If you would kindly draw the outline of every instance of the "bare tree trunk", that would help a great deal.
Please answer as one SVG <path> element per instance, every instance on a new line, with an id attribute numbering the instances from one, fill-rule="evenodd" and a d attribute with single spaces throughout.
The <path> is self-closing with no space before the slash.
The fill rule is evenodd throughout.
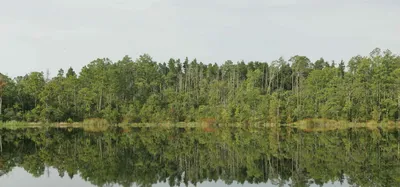
<path id="1" fill-rule="evenodd" d="M 103 90 L 101 90 L 101 92 L 99 100 L 98 108 L 98 112 L 100 112 L 102 108 L 102 104 L 103 94 Z"/>
<path id="2" fill-rule="evenodd" d="M 2 113 L 2 97 L 0 97 L 0 116 Z"/>
<path id="3" fill-rule="evenodd" d="M 182 86 L 183 88 L 182 83 L 183 83 L 182 79 L 182 75 L 180 72 L 178 77 L 179 79 L 179 93 L 183 92 L 182 91 Z"/>

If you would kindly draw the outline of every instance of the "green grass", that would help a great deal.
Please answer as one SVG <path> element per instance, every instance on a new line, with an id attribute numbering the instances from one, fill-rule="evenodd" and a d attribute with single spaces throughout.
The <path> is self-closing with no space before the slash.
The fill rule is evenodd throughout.
<path id="1" fill-rule="evenodd" d="M 110 126 L 119 126 L 124 128 L 131 127 L 151 127 L 172 128 L 176 127 L 181 128 L 201 128 L 206 129 L 222 127 L 242 127 L 257 128 L 288 127 L 297 128 L 306 131 L 328 131 L 340 129 L 357 128 L 367 128 L 373 130 L 378 128 L 387 129 L 395 129 L 400 128 L 400 122 L 395 122 L 389 121 L 380 123 L 373 121 L 354 123 L 356 122 L 340 121 L 325 119 L 308 119 L 295 122 L 288 124 L 259 123 L 246 124 L 240 123 L 219 124 L 204 122 L 184 122 L 174 123 L 170 122 L 160 123 L 132 123 L 134 124 L 123 123 L 116 125 L 112 125 L 103 119 L 95 118 L 93 119 L 87 119 L 82 122 L 66 123 L 34 123 L 14 121 L 4 122 L 0 122 L 0 128 L 16 129 L 21 128 L 34 128 L 47 127 L 70 128 L 82 128 L 87 131 L 99 132 L 107 130 Z"/>
<path id="2" fill-rule="evenodd" d="M 43 127 L 48 126 L 51 124 L 43 123 L 31 123 L 27 122 L 13 121 L 8 121 L 6 122 L 0 122 L 0 128 L 16 129 L 21 128 L 38 127 Z"/>
<path id="3" fill-rule="evenodd" d="M 391 121 L 383 122 L 370 121 L 366 122 L 350 122 L 342 120 L 340 121 L 325 119 L 305 119 L 307 120 L 303 120 L 286 125 L 289 126 L 300 129 L 306 131 L 327 131 L 340 129 L 357 128 L 365 128 L 373 130 L 376 129 L 380 128 L 385 129 L 395 129 L 400 128 L 400 123 Z"/>

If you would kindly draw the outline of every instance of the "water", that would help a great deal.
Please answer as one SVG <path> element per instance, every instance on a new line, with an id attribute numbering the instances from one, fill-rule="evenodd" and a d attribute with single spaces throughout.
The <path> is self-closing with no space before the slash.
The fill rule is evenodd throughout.
<path id="1" fill-rule="evenodd" d="M 400 186 L 400 133 L 396 130 L 382 130 L 352 129 L 321 132 L 311 132 L 288 128 L 186 128 L 122 128 L 112 127 L 106 131 L 92 132 L 81 129 L 53 128 L 32 128 L 12 130 L 8 129 L 0 129 L 2 148 L 0 155 L 0 186 L 26 187 L 35 186 L 80 186 L 84 187 L 101 186 L 219 186 L 240 187 L 267 186 Z"/>

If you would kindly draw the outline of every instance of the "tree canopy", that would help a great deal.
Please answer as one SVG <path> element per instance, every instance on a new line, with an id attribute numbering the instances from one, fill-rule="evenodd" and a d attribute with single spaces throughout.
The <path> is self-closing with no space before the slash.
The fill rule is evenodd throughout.
<path id="1" fill-rule="evenodd" d="M 390 120 L 395 121 L 400 118 L 400 57 L 387 50 L 383 52 L 377 48 L 372 51 L 369 56 L 355 56 L 347 62 L 330 63 L 321 58 L 314 62 L 305 56 L 296 55 L 287 61 L 281 58 L 272 62 L 237 62 L 227 61 L 222 64 L 206 64 L 194 59 L 171 59 L 167 62 L 157 63 L 147 53 L 134 60 L 127 56 L 115 63 L 106 58 L 94 60 L 84 67 L 78 75 L 71 67 L 66 72 L 61 69 L 56 77 L 46 79 L 43 72 L 34 72 L 11 79 L 4 75 L 0 75 L 0 119 L 4 121 L 11 120 L 37 122 L 81 121 L 88 118 L 103 118 L 112 123 L 127 122 L 188 122 L 212 119 L 220 123 L 248 123 L 259 122 L 288 123 L 308 118 L 322 118 L 360 122 L 371 120 L 380 121 Z"/>

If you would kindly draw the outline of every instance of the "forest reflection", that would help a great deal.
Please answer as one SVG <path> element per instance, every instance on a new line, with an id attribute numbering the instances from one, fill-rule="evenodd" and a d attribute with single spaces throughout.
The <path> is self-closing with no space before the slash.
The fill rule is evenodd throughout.
<path id="1" fill-rule="evenodd" d="M 399 145 L 400 135 L 398 130 L 381 130 L 358 129 L 336 130 L 321 132 L 308 132 L 289 127 L 281 128 L 217 128 L 211 131 L 205 131 L 201 128 L 130 128 L 110 127 L 107 131 L 97 132 L 90 132 L 77 128 L 50 128 L 0 129 L 1 144 L 0 163 L 0 176 L 8 173 L 15 167 L 22 167 L 33 176 L 38 177 L 45 174 L 46 167 L 56 168 L 62 177 L 68 177 L 72 178 L 79 173 L 82 178 L 97 186 L 104 186 L 110 184 L 148 186 L 165 181 L 171 186 L 197 184 L 207 181 L 222 181 L 228 184 L 237 183 L 264 183 L 269 182 L 276 185 L 290 184 L 294 186 L 309 186 L 313 184 L 322 185 L 337 181 L 341 182 L 346 181 L 351 185 L 360 186 L 400 186 L 400 149 Z"/>

